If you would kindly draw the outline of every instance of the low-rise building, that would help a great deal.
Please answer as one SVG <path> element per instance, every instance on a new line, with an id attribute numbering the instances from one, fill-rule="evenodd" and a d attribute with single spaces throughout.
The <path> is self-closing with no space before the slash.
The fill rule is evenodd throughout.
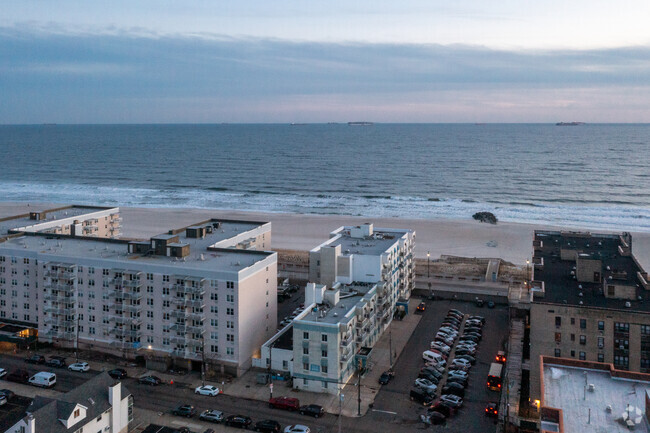
<path id="1" fill-rule="evenodd" d="M 611 433 L 635 431 L 640 432 L 648 432 L 648 411 L 650 407 L 650 374 L 631 372 L 616 369 L 610 364 L 542 356 L 540 363 L 540 386 L 542 391 L 540 398 L 540 431 L 561 433 L 568 432 L 596 433 L 603 432 Z"/>
<path id="2" fill-rule="evenodd" d="M 129 425 L 133 420 L 133 397 L 121 382 L 117 381 L 104 372 L 90 379 L 83 384 L 72 390 L 55 398 L 36 396 L 31 405 L 27 407 L 25 416 L 5 432 L 7 433 L 58 433 L 81 432 L 124 433 L 129 432 Z"/>

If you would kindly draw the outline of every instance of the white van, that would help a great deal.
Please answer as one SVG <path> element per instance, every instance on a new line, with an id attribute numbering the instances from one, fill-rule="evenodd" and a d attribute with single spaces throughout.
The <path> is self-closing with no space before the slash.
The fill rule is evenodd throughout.
<path id="1" fill-rule="evenodd" d="M 422 355 L 424 361 L 433 363 L 445 365 L 447 363 L 446 362 L 443 357 L 439 354 L 431 351 L 424 351 Z"/>
<path id="2" fill-rule="evenodd" d="M 28 383 L 34 386 L 49 388 L 53 387 L 56 383 L 56 374 L 48 372 L 38 372 L 33 376 L 29 378 Z"/>

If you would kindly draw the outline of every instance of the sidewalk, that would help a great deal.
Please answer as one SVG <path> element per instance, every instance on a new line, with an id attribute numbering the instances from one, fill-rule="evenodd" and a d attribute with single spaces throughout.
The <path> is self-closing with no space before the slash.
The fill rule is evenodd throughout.
<path id="1" fill-rule="evenodd" d="M 378 380 L 382 373 L 390 368 L 389 349 L 392 339 L 393 365 L 421 319 L 420 315 L 413 314 L 420 300 L 413 298 L 409 302 L 409 314 L 401 321 L 394 319 L 389 328 L 381 337 L 372 350 L 370 357 L 370 368 L 361 379 L 361 415 L 365 414 L 372 403 L 380 387 Z M 302 404 L 317 404 L 323 406 L 326 412 L 334 414 L 339 414 L 339 396 L 326 393 L 317 393 L 295 390 L 287 382 L 274 380 L 273 385 L 273 396 L 287 396 L 300 398 Z M 268 385 L 261 385 L 256 382 L 258 371 L 248 371 L 243 376 L 224 386 L 224 394 L 261 401 L 267 401 L 270 397 L 270 389 Z M 343 416 L 352 417 L 358 416 L 358 390 L 356 386 L 357 376 L 353 375 L 343 389 L 344 400 L 341 410 Z"/>

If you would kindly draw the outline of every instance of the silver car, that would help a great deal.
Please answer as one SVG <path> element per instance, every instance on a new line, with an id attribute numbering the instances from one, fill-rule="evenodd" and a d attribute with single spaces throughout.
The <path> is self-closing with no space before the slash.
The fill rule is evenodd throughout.
<path id="1" fill-rule="evenodd" d="M 223 412 L 216 410 L 206 410 L 200 414 L 199 419 L 210 422 L 219 423 L 223 422 L 224 416 Z"/>

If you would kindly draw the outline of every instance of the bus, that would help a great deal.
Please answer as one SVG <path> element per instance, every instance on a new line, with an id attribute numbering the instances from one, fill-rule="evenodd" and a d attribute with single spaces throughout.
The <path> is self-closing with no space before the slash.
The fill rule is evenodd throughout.
<path id="1" fill-rule="evenodd" d="M 489 371 L 487 381 L 487 385 L 488 389 L 495 391 L 500 391 L 502 384 L 502 375 L 503 365 L 499 363 L 492 363 Z"/>

